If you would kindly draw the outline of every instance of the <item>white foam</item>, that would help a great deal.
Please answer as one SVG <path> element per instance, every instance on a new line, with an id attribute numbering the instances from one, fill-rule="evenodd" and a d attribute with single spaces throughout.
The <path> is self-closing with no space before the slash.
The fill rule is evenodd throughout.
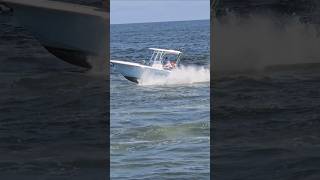
<path id="1" fill-rule="evenodd" d="M 209 82 L 210 80 L 210 68 L 191 66 L 182 66 L 174 70 L 166 77 L 152 76 L 148 75 L 144 75 L 139 81 L 139 85 L 166 85 L 187 84 L 200 83 Z"/>

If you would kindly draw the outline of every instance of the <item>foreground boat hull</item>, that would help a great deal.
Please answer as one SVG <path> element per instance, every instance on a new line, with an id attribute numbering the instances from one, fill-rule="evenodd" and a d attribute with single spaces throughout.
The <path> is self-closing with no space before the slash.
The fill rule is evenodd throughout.
<path id="1" fill-rule="evenodd" d="M 27 30 L 32 33 L 47 50 L 59 58 L 72 64 L 88 68 L 92 68 L 88 58 L 104 61 L 106 61 L 107 53 L 107 37 L 108 31 L 107 24 L 108 16 L 106 12 L 100 11 L 96 11 L 94 7 L 76 5 L 68 3 L 48 1 L 49 0 L 31 0 L 27 1 L 11 0 L 5 0 L 6 3 L 13 9 L 14 15 L 21 24 L 26 27 Z"/>
<path id="2" fill-rule="evenodd" d="M 169 75 L 170 73 L 171 72 L 167 70 L 163 70 L 142 65 L 136 63 L 132 63 L 123 61 L 119 61 L 111 60 L 111 64 L 113 68 L 124 76 L 127 80 L 137 83 L 144 77 L 165 77 Z"/>

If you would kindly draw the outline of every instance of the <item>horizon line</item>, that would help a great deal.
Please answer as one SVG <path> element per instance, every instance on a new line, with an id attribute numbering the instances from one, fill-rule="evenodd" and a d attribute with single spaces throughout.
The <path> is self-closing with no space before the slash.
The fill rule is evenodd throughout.
<path id="1" fill-rule="evenodd" d="M 139 22 L 123 23 L 110 23 L 110 25 L 119 25 L 134 24 L 138 24 L 151 23 L 155 23 L 170 22 L 178 22 L 193 21 L 197 21 L 206 20 L 210 20 L 210 18 L 208 19 L 199 19 L 183 20 L 177 20 L 161 21 L 157 21 L 143 22 Z"/>

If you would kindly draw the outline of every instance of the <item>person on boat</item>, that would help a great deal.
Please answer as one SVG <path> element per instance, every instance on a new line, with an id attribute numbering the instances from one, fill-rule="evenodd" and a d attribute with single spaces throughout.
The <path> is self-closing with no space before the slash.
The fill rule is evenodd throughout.
<path id="1" fill-rule="evenodd" d="M 176 63 L 177 62 L 173 61 L 170 63 L 173 69 L 174 68 L 176 67 Z"/>
<path id="2" fill-rule="evenodd" d="M 166 63 L 163 65 L 164 70 L 165 69 L 172 69 L 173 67 L 170 61 L 170 59 L 169 61 L 167 57 L 166 57 L 164 62 Z"/>

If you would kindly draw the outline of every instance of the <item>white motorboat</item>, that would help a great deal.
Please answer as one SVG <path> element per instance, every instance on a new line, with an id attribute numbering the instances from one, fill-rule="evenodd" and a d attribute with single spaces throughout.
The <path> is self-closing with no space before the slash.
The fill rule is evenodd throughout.
<path id="1" fill-rule="evenodd" d="M 59 58 L 72 64 L 88 68 L 92 68 L 92 64 L 102 64 L 88 61 L 106 61 L 108 54 L 109 14 L 106 11 L 106 9 L 89 6 L 74 4 L 70 3 L 46 0 L 0 0 L 2 2 L 3 2 L 9 7 L 13 9 L 13 14 L 17 19 L 30 33 L 34 35 L 37 40 L 50 52 Z"/>
<path id="2" fill-rule="evenodd" d="M 177 68 L 180 62 L 182 52 L 174 50 L 163 49 L 155 48 L 148 48 L 153 51 L 151 58 L 147 61 L 144 60 L 142 64 L 138 63 L 123 61 L 115 60 L 111 60 L 111 65 L 114 69 L 120 73 L 127 79 L 132 82 L 139 83 L 139 80 L 143 78 L 144 77 L 164 77 L 168 76 L 171 72 L 173 70 Z"/>

